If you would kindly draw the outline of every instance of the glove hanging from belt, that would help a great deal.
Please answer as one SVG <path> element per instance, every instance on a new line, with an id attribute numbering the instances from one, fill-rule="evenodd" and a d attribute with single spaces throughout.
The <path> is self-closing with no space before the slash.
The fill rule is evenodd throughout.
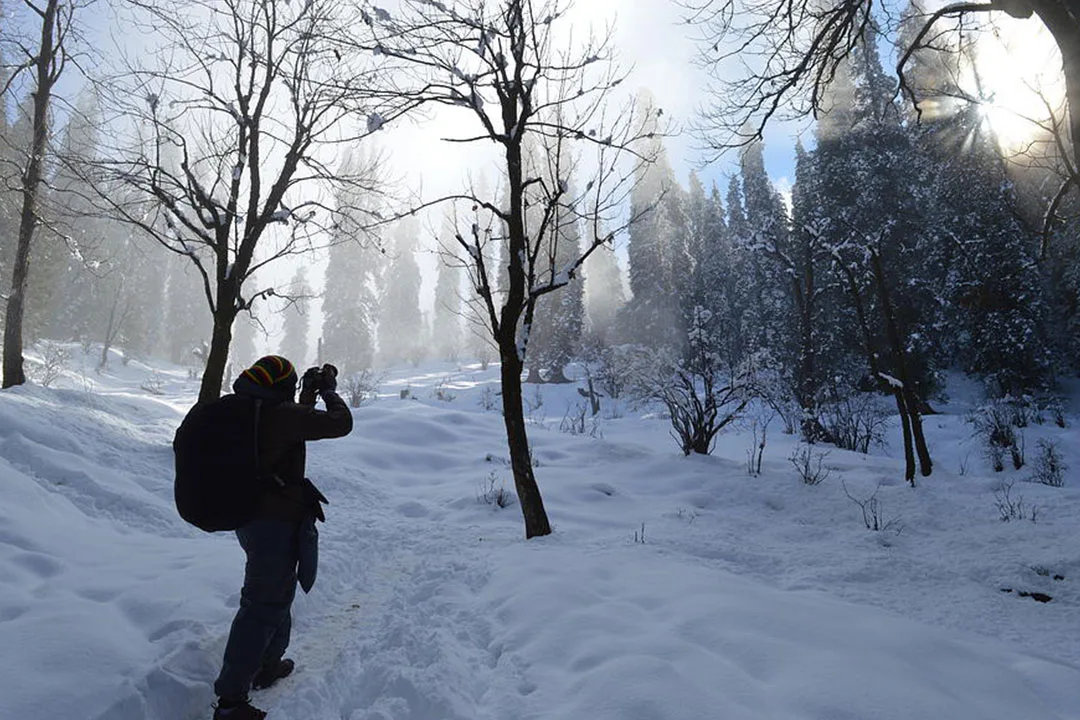
<path id="1" fill-rule="evenodd" d="M 319 521 L 325 522 L 325 515 L 321 504 L 329 504 L 328 500 L 314 484 L 309 478 L 304 478 L 303 483 L 304 504 L 309 508 L 311 515 Z"/>

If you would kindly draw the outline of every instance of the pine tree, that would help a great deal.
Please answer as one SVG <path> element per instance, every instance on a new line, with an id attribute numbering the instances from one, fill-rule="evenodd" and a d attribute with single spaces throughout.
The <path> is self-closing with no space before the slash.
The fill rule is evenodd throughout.
<path id="1" fill-rule="evenodd" d="M 198 372 L 202 370 L 207 349 L 205 341 L 212 321 L 206 305 L 202 280 L 183 257 L 169 256 L 166 275 L 166 291 L 165 322 L 169 330 L 165 349 L 170 362 L 187 366 Z"/>
<path id="2" fill-rule="evenodd" d="M 307 269 L 301 266 L 296 269 L 288 287 L 288 301 L 283 313 L 283 335 L 279 348 L 279 354 L 289 359 L 298 367 L 307 367 L 311 354 L 308 339 L 309 317 L 309 307 L 312 291 L 307 279 Z"/>
<path id="3" fill-rule="evenodd" d="M 549 373 L 546 381 L 560 383 L 569 382 L 564 373 L 565 367 L 573 358 L 581 339 L 584 311 L 582 278 L 578 277 L 571 281 L 558 293 L 549 294 L 537 301 L 529 343 L 529 353 L 526 360 L 532 378 L 534 370 L 546 369 Z M 550 265 L 552 273 L 562 272 L 581 256 L 581 231 L 575 215 L 560 215 L 561 209 L 556 208 L 546 252 L 555 259 Z M 568 177 L 550 178 L 553 185 L 561 184 L 566 194 L 575 196 L 572 180 Z M 567 177 L 571 170 L 568 162 L 564 158 L 557 166 Z M 541 278 L 541 282 L 552 282 L 555 277 Z"/>
<path id="4" fill-rule="evenodd" d="M 375 335 L 378 307 L 378 289 L 384 261 L 378 237 L 366 232 L 362 220 L 376 210 L 370 198 L 353 188 L 341 188 L 335 198 L 340 221 L 334 226 L 333 242 L 329 250 L 322 296 L 321 361 L 335 364 L 341 373 L 355 373 L 372 368 L 375 349 Z M 340 167 L 346 175 L 366 163 L 366 159 L 349 152 Z"/>
<path id="5" fill-rule="evenodd" d="M 97 217 L 89 200 L 90 192 L 76 168 L 94 160 L 98 149 L 101 118 L 94 93 L 83 93 L 69 117 L 56 152 L 59 161 L 46 209 L 54 226 L 61 229 L 62 238 L 53 233 L 43 234 L 36 248 L 38 265 L 31 277 L 29 295 L 33 300 L 28 316 L 39 332 L 56 338 L 73 339 L 85 342 L 98 341 L 111 347 L 117 317 L 125 316 L 129 298 L 120 298 L 128 274 L 125 261 L 125 246 L 131 234 Z M 112 328 L 107 321 L 110 317 L 115 321 Z"/>
<path id="6" fill-rule="evenodd" d="M 462 286 L 463 269 L 453 260 L 453 256 L 448 253 L 440 256 L 436 269 L 435 295 L 431 331 L 431 350 L 435 357 L 446 360 L 456 360 L 464 348 L 462 323 L 463 319 Z M 450 247 L 454 240 L 446 235 L 453 231 L 449 220 L 444 225 L 442 247 Z"/>
<path id="7" fill-rule="evenodd" d="M 914 484 L 916 453 L 922 475 L 929 475 L 932 466 L 922 429 L 921 412 L 934 382 L 929 349 L 925 344 L 926 301 L 916 284 L 909 282 L 918 269 L 928 185 L 911 138 L 893 103 L 893 86 L 881 68 L 872 33 L 868 32 L 837 74 L 844 84 L 850 82 L 850 102 L 836 104 L 833 112 L 840 113 L 822 124 L 815 153 L 815 177 L 821 188 L 816 200 L 820 205 L 819 232 L 834 259 L 835 281 L 848 290 L 849 307 L 854 311 L 855 323 L 847 335 L 852 348 L 861 347 L 872 381 L 895 397 L 903 429 L 907 479 Z M 851 123 L 846 131 L 838 122 Z"/>
<path id="8" fill-rule="evenodd" d="M 256 348 L 256 339 L 260 329 L 257 318 L 252 317 L 249 313 L 240 313 L 235 321 L 233 341 L 230 346 L 229 366 L 231 371 L 227 379 L 231 382 L 243 369 L 252 365 L 261 355 Z"/>
<path id="9" fill-rule="evenodd" d="M 678 303 L 678 291 L 683 283 L 677 271 L 685 266 L 685 250 L 680 247 L 685 222 L 683 193 L 676 180 L 661 141 L 657 138 L 647 154 L 656 158 L 654 162 L 640 165 L 637 170 L 638 180 L 631 195 L 630 214 L 634 219 L 629 228 L 628 253 L 628 272 L 631 297 L 620 316 L 620 339 L 659 348 L 666 347 L 681 355 L 686 346 L 686 326 Z"/>
<path id="10" fill-rule="evenodd" d="M 610 342 L 618 313 L 626 302 L 622 274 L 614 249 L 606 246 L 600 248 L 591 255 L 584 265 L 584 294 L 585 324 L 586 332 L 594 341 L 605 345 Z"/>
<path id="11" fill-rule="evenodd" d="M 783 322 L 786 317 L 781 279 L 772 263 L 767 258 L 768 248 L 787 245 L 789 233 L 789 222 L 783 200 L 766 173 L 762 142 L 746 146 L 740 159 L 740 171 L 742 198 L 743 228 L 740 234 L 732 236 L 742 260 L 737 272 L 736 293 L 742 299 L 741 330 L 743 337 L 743 356 L 731 359 L 736 362 L 762 350 L 779 347 L 789 333 Z"/>
<path id="12" fill-rule="evenodd" d="M 64 238 L 46 228 L 38 226 L 30 252 L 30 267 L 26 287 L 23 322 L 26 339 L 32 341 L 44 337 L 49 329 L 54 293 L 65 286 L 64 277 L 69 258 Z M 17 106 L 11 133 L 14 157 L 20 175 L 28 161 L 33 135 L 33 98 L 27 95 Z M 44 183 L 38 187 L 37 205 L 41 214 L 48 214 L 53 198 L 49 186 Z M 19 230 L 16 219 L 16 236 Z M 14 187 L 19 187 L 17 177 Z M 22 203 L 20 196 L 15 203 Z"/>
<path id="13" fill-rule="evenodd" d="M 416 364 L 425 354 L 424 341 L 424 324 L 419 305 L 421 278 L 420 270 L 415 256 L 417 240 L 417 229 L 415 223 L 406 221 L 399 224 L 393 232 L 393 246 L 381 296 L 378 335 L 379 358 L 382 365 L 389 366 L 405 361 Z"/>
<path id="14" fill-rule="evenodd" d="M 929 289 L 937 299 L 936 336 L 945 356 L 966 371 L 986 379 L 990 394 L 1019 396 L 1044 386 L 1050 377 L 1051 361 L 1046 332 L 1048 313 L 1038 261 L 1038 243 L 1034 233 L 1019 220 L 1016 195 L 991 129 L 980 115 L 977 105 L 928 125 L 920 138 L 936 171 L 933 211 L 929 219 L 934 232 L 925 249 L 925 281 L 933 284 Z"/>
<path id="15" fill-rule="evenodd" d="M 127 289 L 133 299 L 134 311 L 130 314 L 124 330 L 125 355 L 135 358 L 146 358 L 159 356 L 162 352 L 161 347 L 170 331 L 164 323 L 166 294 L 162 292 L 161 270 L 168 265 L 169 253 L 158 243 L 134 233 L 129 225 L 120 225 L 127 238 L 127 253 L 123 271 L 127 274 Z"/>
<path id="16" fill-rule="evenodd" d="M 829 269 L 832 259 L 824 239 L 829 227 L 823 212 L 828 205 L 824 198 L 816 165 L 817 155 L 806 152 L 800 141 L 796 148 L 796 181 L 792 195 L 792 229 L 787 246 L 774 247 L 770 255 L 788 281 L 786 288 L 791 312 L 790 333 L 785 348 L 785 360 L 791 368 L 791 395 L 802 411 L 800 430 L 804 440 L 811 442 L 827 437 L 819 419 L 818 406 L 833 378 L 840 376 L 853 377 L 857 374 L 844 368 L 845 363 L 860 367 L 864 365 L 843 339 L 846 329 L 857 324 L 850 316 L 848 299 L 829 278 Z M 828 357 L 828 364 L 821 361 Z"/>
<path id="17" fill-rule="evenodd" d="M 323 321 L 322 332 L 322 347 L 323 359 L 336 365 L 341 373 L 353 373 L 371 368 L 374 359 L 376 326 L 378 309 L 378 285 L 384 258 L 377 250 L 363 242 L 360 227 L 350 213 L 337 226 L 333 245 L 330 249 L 325 279 L 322 306 Z M 362 206 L 362 198 L 339 197 L 339 205 Z"/>

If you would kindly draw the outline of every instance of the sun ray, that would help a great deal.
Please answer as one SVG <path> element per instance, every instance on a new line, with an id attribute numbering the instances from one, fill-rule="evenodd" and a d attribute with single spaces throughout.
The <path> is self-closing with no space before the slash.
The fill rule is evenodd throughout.
<path id="1" fill-rule="evenodd" d="M 1064 91 L 1061 57 L 1051 36 L 1042 24 L 1036 20 L 1003 19 L 994 23 L 976 44 L 973 62 L 968 70 L 972 86 L 978 89 L 979 111 L 984 121 L 994 133 L 1003 150 L 1016 151 L 1028 144 L 1063 103 Z"/>

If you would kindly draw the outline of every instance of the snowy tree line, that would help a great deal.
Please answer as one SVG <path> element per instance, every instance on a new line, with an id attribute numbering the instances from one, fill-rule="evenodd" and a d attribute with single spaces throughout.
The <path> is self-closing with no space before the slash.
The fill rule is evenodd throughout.
<path id="1" fill-rule="evenodd" d="M 104 365 L 113 346 L 129 357 L 164 356 L 202 374 L 201 400 L 217 398 L 227 374 L 254 358 L 262 327 L 281 328 L 276 350 L 300 363 L 332 359 L 348 373 L 431 357 L 499 359 L 510 449 L 529 536 L 549 531 L 533 478 L 521 408 L 521 382 L 564 382 L 575 359 L 592 372 L 621 375 L 640 395 L 667 405 L 686 452 L 709 452 L 713 435 L 757 395 L 809 441 L 842 442 L 853 405 L 886 397 L 901 417 L 908 479 L 933 467 L 921 428 L 945 370 L 957 368 L 984 379 L 990 396 L 1013 396 L 1049 389 L 1059 373 L 1076 371 L 1078 286 L 1076 178 L 1057 137 L 1057 163 L 1035 150 L 1025 163 L 1007 162 L 975 101 L 919 123 L 881 63 L 871 16 L 829 64 L 815 129 L 797 148 L 791 197 L 781 196 L 766 173 L 761 142 L 744 142 L 726 188 L 676 178 L 666 154 L 663 112 L 644 92 L 632 106 L 611 110 L 612 91 L 627 77 L 611 59 L 608 35 L 571 48 L 572 63 L 557 58 L 551 26 L 567 18 L 563 5 L 510 0 L 493 8 L 478 1 L 461 8 L 409 0 L 397 16 L 367 3 L 198 3 L 202 13 L 186 14 L 164 0 L 136 2 L 134 27 L 163 36 L 156 51 L 123 58 L 121 71 L 75 99 L 55 133 L 42 84 L 67 55 L 47 46 L 50 12 L 75 6 L 47 0 L 43 28 L 37 87 L 18 97 L 6 77 L 0 101 L 0 268 L 16 277 L 7 306 L 18 307 L 19 332 L 5 334 L 5 382 L 21 383 L 21 346 L 8 353 L 8 335 L 100 343 Z M 368 151 L 370 136 L 419 107 L 451 107 L 470 115 L 476 132 L 453 140 L 498 146 L 497 178 L 417 207 L 395 209 L 381 186 L 380 156 Z M 911 61 L 907 85 L 951 99 L 971 95 L 956 84 L 961 53 Z M 432 234 L 439 258 L 431 317 L 421 312 L 420 250 Z M 316 298 L 310 264 L 320 251 L 329 259 L 321 293 L 322 327 L 312 327 Z M 294 273 L 286 284 L 271 280 L 266 266 L 291 260 Z M 411 217 L 437 208 L 444 213 L 435 233 Z M 27 276 L 22 250 L 36 227 Z"/>
<path id="2" fill-rule="evenodd" d="M 610 246 L 591 256 L 581 281 L 538 305 L 527 364 L 529 381 L 564 381 L 566 365 L 604 345 L 638 344 L 688 355 L 694 337 L 708 337 L 729 369 L 751 360 L 783 379 L 784 393 L 805 412 L 804 432 L 824 433 L 815 412 L 821 403 L 894 377 L 905 382 L 913 409 L 929 405 L 943 370 L 956 367 L 985 378 L 990 395 L 1017 395 L 1047 388 L 1057 373 L 1074 370 L 1079 341 L 1076 258 L 1080 227 L 1065 223 L 1045 242 L 1033 218 L 1043 199 L 1036 193 L 1044 178 L 1005 163 L 989 127 L 974 108 L 919 125 L 894 99 L 895 89 L 871 46 L 856 53 L 832 85 L 833 107 L 815 127 L 810 150 L 797 146 L 795 183 L 788 198 L 781 197 L 765 172 L 761 144 L 748 146 L 726 188 L 705 187 L 693 173 L 683 186 L 675 176 L 659 137 L 652 141 L 658 162 L 641 166 L 629 212 L 643 215 L 628 231 L 625 274 Z M 153 356 L 195 365 L 206 343 L 208 318 L 201 304 L 199 283 L 183 259 L 138 238 L 131 225 L 102 215 L 65 163 L 55 162 L 43 194 L 50 229 L 33 248 L 27 319 L 28 336 L 124 347 L 127 357 Z M 317 359 L 310 338 L 322 338 L 322 354 L 356 369 L 431 358 L 452 359 L 483 354 L 484 337 L 471 329 L 463 269 L 438 261 L 431 317 L 420 312 L 421 276 L 416 254 L 427 230 L 415 221 L 386 229 L 381 246 L 353 241 L 359 231 L 345 220 L 336 226 L 324 283 L 322 328 L 311 327 L 316 297 L 303 266 L 269 309 L 281 315 L 281 343 L 270 347 L 304 363 Z M 10 268 L 18 204 L 11 179 L 29 139 L 28 98 L 10 108 L 5 93 L 0 118 L 6 185 L 0 205 L 0 266 Z M 84 93 L 58 135 L 58 156 L 92 157 L 98 152 L 101 117 L 93 93 Z M 239 321 L 232 355 L 239 364 L 254 353 L 260 312 Z M 580 248 L 582 228 L 570 223 L 563 228 L 566 252 Z"/>

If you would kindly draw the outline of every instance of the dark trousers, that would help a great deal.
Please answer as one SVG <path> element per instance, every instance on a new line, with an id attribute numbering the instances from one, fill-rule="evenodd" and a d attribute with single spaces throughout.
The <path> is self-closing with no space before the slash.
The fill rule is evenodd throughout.
<path id="1" fill-rule="evenodd" d="M 223 667 L 214 685 L 215 693 L 221 698 L 239 700 L 247 697 L 253 679 L 262 665 L 276 662 L 281 659 L 289 643 L 291 627 L 290 609 L 295 595 L 297 580 L 298 544 L 297 532 L 299 523 L 272 519 L 257 519 L 235 532 L 247 558 L 240 607 L 233 621 L 224 656 Z"/>

